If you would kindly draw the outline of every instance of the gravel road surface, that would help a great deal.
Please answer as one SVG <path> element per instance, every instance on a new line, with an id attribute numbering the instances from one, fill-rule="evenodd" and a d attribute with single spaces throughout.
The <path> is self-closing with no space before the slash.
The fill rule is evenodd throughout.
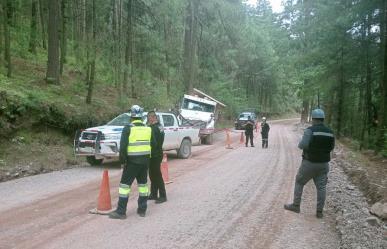
<path id="1" fill-rule="evenodd" d="M 240 133 L 232 132 L 233 149 L 225 149 L 225 135 L 222 131 L 216 135 L 214 145 L 193 147 L 193 156 L 186 160 L 176 159 L 173 153 L 169 154 L 169 172 L 173 183 L 167 185 L 168 202 L 161 204 L 155 204 L 150 200 L 146 218 L 138 217 L 136 213 L 137 191 L 134 191 L 129 201 L 126 220 L 112 220 L 105 216 L 87 214 L 88 210 L 95 207 L 103 168 L 88 167 L 62 171 L 0 183 L 0 248 L 176 248 L 339 248 L 339 238 L 335 231 L 335 222 L 328 212 L 322 220 L 315 218 L 315 190 L 312 182 L 305 187 L 301 214 L 296 214 L 283 210 L 283 204 L 291 201 L 295 175 L 301 160 L 301 152 L 295 147 L 300 137 L 293 131 L 295 121 L 289 121 L 271 123 L 269 148 L 264 150 L 260 148 L 260 137 L 255 134 L 256 148 L 249 147 L 239 144 Z M 115 207 L 121 170 L 116 166 L 109 168 L 111 192 Z"/>

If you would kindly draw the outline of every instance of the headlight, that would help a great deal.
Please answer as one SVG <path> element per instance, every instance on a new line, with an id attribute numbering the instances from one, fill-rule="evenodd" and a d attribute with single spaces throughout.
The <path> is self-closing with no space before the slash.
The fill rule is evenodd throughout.
<path id="1" fill-rule="evenodd" d="M 105 140 L 120 140 L 121 134 L 104 134 Z"/>

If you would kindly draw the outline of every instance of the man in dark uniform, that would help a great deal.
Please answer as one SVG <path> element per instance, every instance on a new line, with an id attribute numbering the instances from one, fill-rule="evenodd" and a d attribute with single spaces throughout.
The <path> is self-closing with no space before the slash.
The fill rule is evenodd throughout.
<path id="1" fill-rule="evenodd" d="M 162 125 L 160 124 L 154 111 L 150 111 L 147 115 L 147 121 L 152 130 L 152 136 L 155 141 L 155 145 L 151 149 L 151 157 L 150 162 L 149 175 L 151 182 L 151 192 L 147 200 L 156 200 L 155 203 L 162 203 L 167 201 L 165 186 L 163 178 L 161 172 L 160 168 L 163 155 L 163 150 L 162 148 L 165 134 Z"/>
<path id="2" fill-rule="evenodd" d="M 245 144 L 247 148 L 248 146 L 248 142 L 250 138 L 250 143 L 251 147 L 254 147 L 253 138 L 253 132 L 254 126 L 254 122 L 252 121 L 250 116 L 248 116 L 248 120 L 244 127 L 245 127 L 245 135 L 246 139 Z"/>
<path id="3" fill-rule="evenodd" d="M 268 148 L 268 136 L 270 128 L 271 127 L 267 124 L 266 119 L 266 117 L 262 117 L 261 131 L 262 141 L 262 148 Z"/>
<path id="4" fill-rule="evenodd" d="M 138 201 L 138 207 L 137 212 L 139 216 L 144 217 L 146 213 L 149 190 L 147 183 L 147 174 L 149 165 L 151 150 L 152 133 L 151 128 L 144 125 L 142 121 L 143 109 L 137 105 L 131 107 L 131 126 L 125 126 L 122 132 L 120 143 L 120 161 L 124 166 L 119 188 L 119 197 L 117 209 L 109 214 L 109 217 L 113 219 L 126 219 L 126 211 L 129 195 L 131 191 L 131 186 L 135 178 L 137 180 L 139 196 Z"/>
<path id="5" fill-rule="evenodd" d="M 317 201 L 316 218 L 323 218 L 323 212 L 326 196 L 326 191 L 327 177 L 329 170 L 330 152 L 334 149 L 335 141 L 332 130 L 324 125 L 325 113 L 320 109 L 316 109 L 312 111 L 312 126 L 307 128 L 304 132 L 302 139 L 299 144 L 298 147 L 303 150 L 302 158 L 303 158 L 302 162 L 297 174 L 295 183 L 293 203 L 284 205 L 284 209 L 298 213 L 300 212 L 301 199 L 304 185 L 312 179 L 313 180 L 317 190 Z"/>

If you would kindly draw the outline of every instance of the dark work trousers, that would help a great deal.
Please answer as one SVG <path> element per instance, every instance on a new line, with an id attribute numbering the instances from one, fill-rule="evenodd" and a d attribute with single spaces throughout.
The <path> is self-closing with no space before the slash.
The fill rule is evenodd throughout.
<path id="1" fill-rule="evenodd" d="M 268 134 L 262 134 L 261 132 L 262 138 L 262 148 L 268 148 Z"/>
<path id="2" fill-rule="evenodd" d="M 250 145 L 253 146 L 254 146 L 253 139 L 253 131 L 249 132 L 245 132 L 246 142 L 245 140 L 246 147 L 248 144 L 250 138 Z"/>
<path id="3" fill-rule="evenodd" d="M 326 186 L 328 178 L 327 176 L 329 171 L 329 163 L 314 163 L 304 159 L 302 162 L 297 174 L 295 183 L 293 204 L 300 207 L 303 190 L 304 185 L 312 179 L 313 179 L 317 192 L 317 211 L 322 212 L 324 207 L 326 196 Z"/>
<path id="4" fill-rule="evenodd" d="M 141 160 L 141 163 L 137 161 L 131 162 L 129 157 L 128 161 L 124 167 L 121 179 L 120 184 L 131 185 L 136 178 L 137 184 L 147 184 L 147 176 L 149 164 L 149 159 Z M 117 212 L 121 214 L 125 214 L 126 212 L 128 197 L 119 197 Z M 138 202 L 138 211 L 145 212 L 147 208 L 147 201 L 148 197 L 139 195 Z"/>
<path id="5" fill-rule="evenodd" d="M 162 157 L 152 157 L 150 160 L 149 175 L 151 183 L 151 193 L 150 195 L 155 198 L 161 197 L 164 198 L 166 197 L 166 193 L 164 181 L 162 176 L 160 167 L 162 161 Z"/>

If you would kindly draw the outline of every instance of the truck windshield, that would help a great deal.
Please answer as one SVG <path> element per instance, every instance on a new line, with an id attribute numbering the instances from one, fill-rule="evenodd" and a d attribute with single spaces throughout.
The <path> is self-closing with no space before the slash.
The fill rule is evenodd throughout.
<path id="1" fill-rule="evenodd" d="M 109 122 L 108 121 L 107 125 L 114 126 L 122 126 L 129 125 L 130 123 L 130 116 L 126 114 L 122 114 L 118 116 Z"/>
<path id="2" fill-rule="evenodd" d="M 251 113 L 243 113 L 239 115 L 240 120 L 241 118 L 245 118 L 246 119 L 250 116 L 251 119 L 255 119 L 255 114 Z"/>
<path id="3" fill-rule="evenodd" d="M 215 108 L 215 106 L 207 104 L 192 100 L 188 99 L 184 99 L 182 108 L 184 109 L 198 111 L 213 113 Z"/>

